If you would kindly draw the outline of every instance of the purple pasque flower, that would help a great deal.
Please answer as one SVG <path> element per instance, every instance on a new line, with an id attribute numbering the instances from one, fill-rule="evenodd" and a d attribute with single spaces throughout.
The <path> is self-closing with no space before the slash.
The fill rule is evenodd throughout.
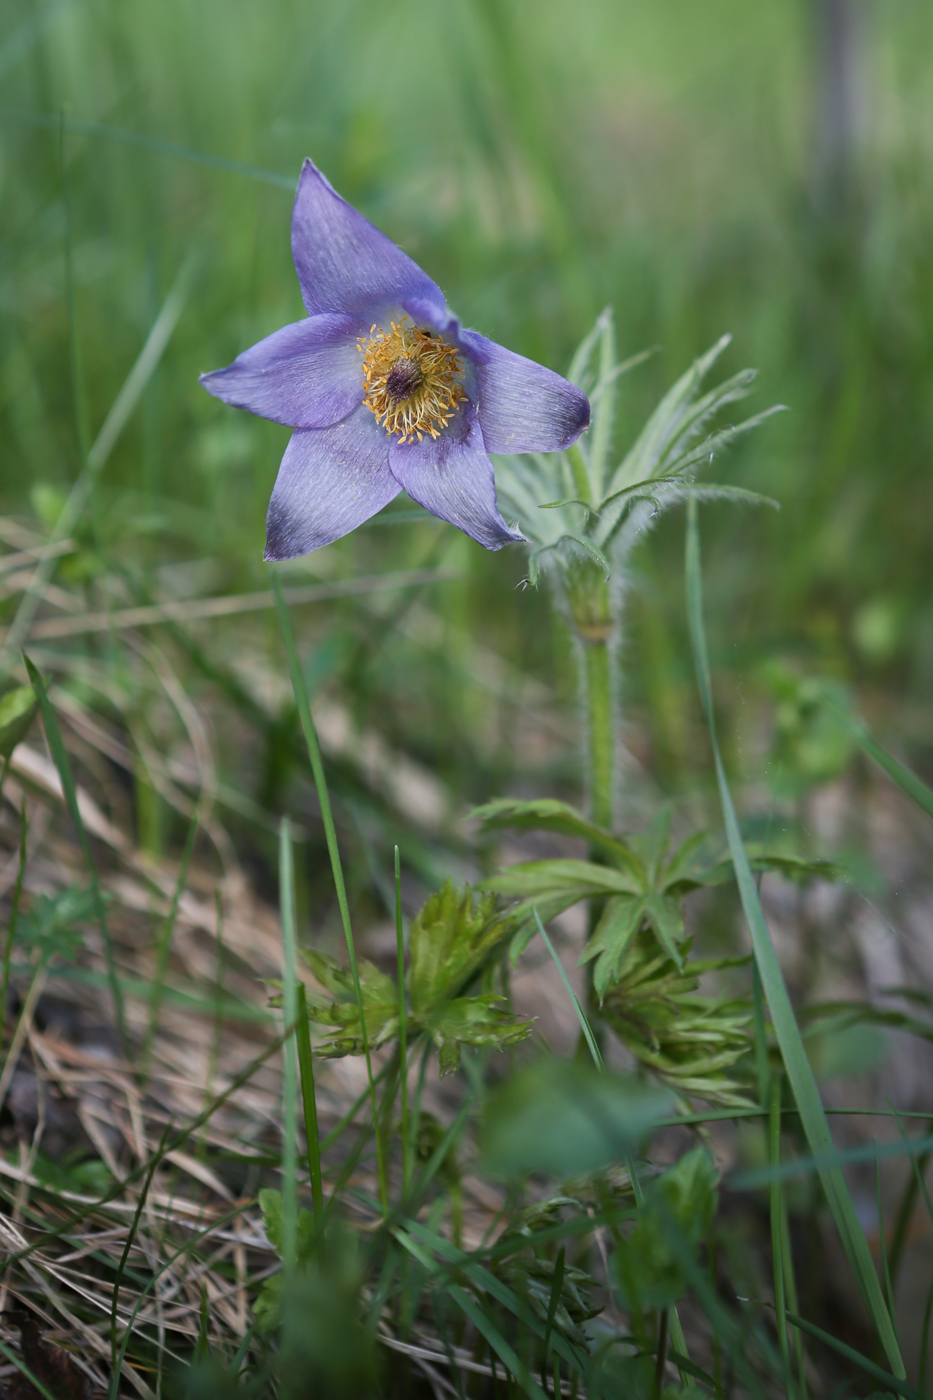
<path id="1" fill-rule="evenodd" d="M 307 318 L 281 328 L 238 356 L 229 367 L 200 376 L 202 385 L 222 401 L 295 428 L 283 458 L 268 509 L 265 558 L 272 562 L 306 554 L 345 535 L 389 503 L 403 488 L 422 506 L 492 550 L 524 538 L 499 515 L 490 452 L 553 451 L 569 447 L 589 424 L 590 407 L 584 394 L 557 374 L 460 325 L 434 282 L 396 245 L 339 196 L 310 160 L 304 161 L 292 216 L 292 251 Z"/>

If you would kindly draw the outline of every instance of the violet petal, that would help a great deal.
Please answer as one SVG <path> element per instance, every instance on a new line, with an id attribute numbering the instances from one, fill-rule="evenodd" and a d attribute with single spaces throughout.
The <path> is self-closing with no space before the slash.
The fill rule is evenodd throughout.
<path id="1" fill-rule="evenodd" d="M 361 405 L 351 416 L 330 427 L 319 429 L 299 429 L 294 432 L 283 457 L 267 513 L 266 561 L 278 561 L 304 555 L 339 538 L 363 523 L 398 495 L 401 487 L 388 468 L 389 440 L 368 409 Z"/>
<path id="2" fill-rule="evenodd" d="M 230 366 L 201 376 L 199 381 L 207 391 L 228 404 L 296 428 L 326 428 L 350 414 L 362 401 L 364 388 L 358 340 L 370 327 L 356 317 L 331 314 L 321 315 L 282 327 L 239 355 Z"/>
<path id="3" fill-rule="evenodd" d="M 507 349 L 477 332 L 464 330 L 459 333 L 460 343 L 476 365 L 478 380 L 478 411 L 486 449 L 491 452 L 514 453 L 531 451 L 548 452 L 570 447 L 589 424 L 590 406 L 586 396 L 562 376 Z"/>
<path id="4" fill-rule="evenodd" d="M 524 536 L 508 527 L 497 508 L 493 467 L 484 447 L 482 434 L 471 407 L 464 411 L 437 440 L 426 436 L 422 442 L 406 443 L 393 440 L 390 447 L 389 464 L 392 474 L 413 499 L 437 516 L 462 530 L 488 549 L 496 550 L 509 543 L 521 541 Z"/>
<path id="5" fill-rule="evenodd" d="M 436 284 L 403 251 L 341 197 L 309 159 L 304 160 L 292 215 L 292 252 L 305 306 L 310 315 L 331 311 L 365 316 L 389 303 L 398 304 L 408 298 L 423 298 L 434 307 L 445 307 L 444 298 Z"/>

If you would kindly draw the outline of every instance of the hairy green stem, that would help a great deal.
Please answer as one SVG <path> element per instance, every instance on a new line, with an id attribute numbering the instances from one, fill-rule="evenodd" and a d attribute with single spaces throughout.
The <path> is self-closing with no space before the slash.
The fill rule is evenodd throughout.
<path id="1" fill-rule="evenodd" d="M 584 657 L 584 679 L 587 725 L 587 775 L 591 817 L 594 823 L 607 828 L 612 824 L 613 789 L 615 749 L 612 699 L 610 646 L 608 639 L 583 643 Z"/>

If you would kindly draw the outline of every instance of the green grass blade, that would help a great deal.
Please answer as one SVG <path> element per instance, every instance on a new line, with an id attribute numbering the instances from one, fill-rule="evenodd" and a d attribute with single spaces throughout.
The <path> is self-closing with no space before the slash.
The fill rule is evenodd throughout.
<path id="1" fill-rule="evenodd" d="M 294 195 L 296 184 L 294 176 L 281 174 L 164 139 L 147 133 L 77 118 L 65 117 L 62 122 L 57 114 L 19 109 L 0 112 L 0 122 L 57 130 L 61 125 L 69 133 L 139 148 L 170 159 L 194 163 L 278 187 Z"/>
<path id="2" fill-rule="evenodd" d="M 480 1289 L 510 1311 L 540 1339 L 547 1338 L 547 1328 L 528 1303 L 501 1279 L 451 1242 L 413 1218 L 405 1222 L 408 1239 L 412 1237 L 441 1256 L 451 1268 L 460 1270 Z M 559 1355 L 574 1369 L 582 1373 L 581 1359 L 568 1341 L 559 1333 L 551 1333 L 550 1342 L 552 1350 Z M 399 1232 L 397 1238 L 404 1243 Z"/>
<path id="3" fill-rule="evenodd" d="M 199 823 L 197 811 L 190 824 L 169 911 L 164 923 L 157 948 L 156 967 L 150 995 L 148 1022 L 145 1039 L 140 1059 L 144 1069 L 147 1064 L 155 1031 L 164 990 L 165 977 L 181 898 L 186 883 Z"/>
<path id="4" fill-rule="evenodd" d="M 47 1387 L 30 1369 L 19 1354 L 3 1342 L 0 1342 L 0 1352 L 16 1369 L 45 1400 L 59 1400 L 59 1396 L 55 1395 Z"/>
<path id="5" fill-rule="evenodd" d="M 703 618 L 697 502 L 688 502 L 685 571 L 689 622 L 701 698 L 709 730 L 726 830 L 739 891 L 775 1034 L 808 1141 L 815 1157 L 824 1161 L 836 1151 L 826 1116 L 765 919 L 742 838 L 719 747 L 712 701 L 710 674 Z M 859 1287 L 893 1372 L 900 1378 L 906 1374 L 891 1320 L 882 1293 L 875 1267 L 841 1168 L 827 1163 L 818 1168 L 827 1200 Z"/>
<path id="6" fill-rule="evenodd" d="M 785 1384 L 789 1384 L 791 1374 L 789 1344 L 786 1319 L 785 1284 L 785 1263 L 783 1255 L 782 1212 L 782 1183 L 776 1175 L 770 1183 L 770 1219 L 776 1324 L 785 1376 Z M 770 1090 L 769 1157 L 772 1166 L 779 1166 L 781 1153 L 781 1117 L 780 1113 L 781 1079 L 776 1075 L 772 1081 Z"/>
<path id="7" fill-rule="evenodd" d="M 920 1170 L 917 1154 L 918 1149 L 928 1153 L 933 1147 L 933 1139 L 921 1139 L 917 1142 L 912 1142 L 908 1136 L 900 1116 L 895 1109 L 894 1114 L 904 1150 L 909 1153 L 915 1181 L 923 1200 L 929 1219 L 933 1224 L 933 1204 L 926 1186 L 924 1176 Z"/>
<path id="8" fill-rule="evenodd" d="M 372 1067 L 358 967 L 344 879 L 325 775 L 289 613 L 283 597 L 279 576 L 273 570 L 272 585 L 278 619 L 289 667 L 295 700 L 308 751 L 318 797 L 357 1002 L 365 1058 L 378 1163 L 380 1194 L 384 1212 L 388 1209 L 386 1170 L 382 1148 Z"/>
<path id="9" fill-rule="evenodd" d="M 896 1394 L 907 1400 L 921 1400 L 920 1391 L 905 1382 L 904 1377 L 895 1377 L 854 1349 L 817 1326 L 794 1314 L 788 1312 L 787 1319 L 795 1328 L 803 1330 L 829 1347 L 866 1372 Z"/>
<path id="10" fill-rule="evenodd" d="M 587 1017 L 570 983 L 565 970 L 545 930 L 536 906 L 532 911 L 540 934 L 551 957 L 554 962 L 565 989 L 574 1007 L 580 1026 L 596 1068 L 601 1071 L 605 1068 L 602 1056 Z"/>
<path id="11" fill-rule="evenodd" d="M 184 309 L 193 281 L 197 260 L 192 256 L 186 260 L 153 325 L 138 357 L 116 397 L 96 438 L 85 455 L 83 445 L 84 431 L 79 429 L 84 465 L 68 496 L 20 601 L 13 619 L 0 642 L 0 660 L 9 653 L 15 653 L 26 638 L 56 564 L 57 557 L 51 547 L 70 536 L 87 504 L 99 475 L 164 354 Z M 77 386 L 79 375 L 75 368 L 76 395 L 80 399 Z"/>
<path id="12" fill-rule="evenodd" d="M 493 1349 L 524 1391 L 534 1400 L 547 1400 L 547 1397 L 525 1364 L 518 1356 L 477 1302 L 458 1285 L 449 1285 L 447 1291 Z"/>
<path id="13" fill-rule="evenodd" d="M 401 875 L 399 846 L 394 845 L 396 934 L 397 948 L 397 981 L 399 1000 L 399 1040 L 401 1117 L 402 1193 L 403 1199 L 407 1198 L 410 1172 L 409 1153 L 409 1132 L 407 1092 L 408 1088 L 407 1041 L 407 1023 L 405 989 L 404 925 L 401 898 Z"/>
<path id="14" fill-rule="evenodd" d="M 68 811 L 79 838 L 87 866 L 96 913 L 104 949 L 108 978 L 122 1052 L 126 1058 L 130 1058 L 122 994 L 117 975 L 112 941 L 110 935 L 103 898 L 98 879 L 88 836 L 80 812 L 72 772 L 60 729 L 43 680 L 31 660 L 24 653 L 24 661 L 39 707 L 52 758 L 59 775 Z"/>
<path id="15" fill-rule="evenodd" d="M 893 1286 L 889 1263 L 886 1232 L 881 1191 L 880 1172 L 880 1165 L 876 1157 L 875 1167 L 876 1202 L 882 1270 L 887 1306 L 896 1331 L 897 1321 Z"/>
<path id="16" fill-rule="evenodd" d="M 795 1314 L 799 1314 L 799 1304 L 793 1260 L 786 1195 L 782 1193 L 782 1204 L 781 1224 L 785 1278 L 786 1307 Z M 808 1392 L 806 1376 L 806 1362 L 803 1341 L 803 1335 L 799 1329 L 795 1329 L 793 1337 L 794 1352 L 797 1370 L 798 1390 L 801 1400 L 807 1400 Z"/>
<path id="17" fill-rule="evenodd" d="M 807 1174 L 815 1170 L 819 1172 L 840 1167 L 844 1165 L 917 1154 L 933 1149 L 933 1135 L 910 1139 L 905 1136 L 903 1141 L 863 1144 L 853 1148 L 831 1150 L 825 1156 L 801 1157 L 790 1160 L 773 1167 L 757 1168 L 739 1173 L 730 1180 L 730 1187 L 734 1190 L 752 1190 L 769 1184 L 775 1178 L 782 1180 Z"/>
<path id="18" fill-rule="evenodd" d="M 928 1370 L 928 1356 L 930 1323 L 933 1310 L 933 1284 L 931 1284 L 928 1294 L 924 1313 L 921 1336 L 918 1370 L 918 1376 L 920 1392 L 924 1400 L 928 1400 L 930 1392 L 927 1382 Z"/>
<path id="19" fill-rule="evenodd" d="M 303 1106 L 313 1207 L 318 1237 L 320 1235 L 323 1218 L 323 1198 L 321 1156 L 312 1052 L 305 989 L 300 980 L 297 985 L 297 1013 L 296 1034 Z"/>
<path id="20" fill-rule="evenodd" d="M 759 1094 L 759 1102 L 763 1110 L 770 1100 L 770 1070 L 768 1058 L 767 1032 L 764 1011 L 764 997 L 760 974 L 757 963 L 752 963 L 753 995 L 753 1013 L 755 1060 Z"/>
<path id="21" fill-rule="evenodd" d="M 841 710 L 836 711 L 844 718 L 851 737 L 874 762 L 883 769 L 893 781 L 929 815 L 933 818 L 933 791 L 905 765 L 888 753 L 877 743 L 864 723 Z"/>
<path id="22" fill-rule="evenodd" d="M 283 1263 L 286 1275 L 293 1270 L 296 1262 L 297 1232 L 297 1149 L 296 1138 L 297 1116 L 297 1074 L 296 1051 L 293 1037 L 288 1036 L 283 1047 L 282 1194 L 283 1222 Z M 293 853 L 289 820 L 284 817 L 281 822 L 279 849 L 280 909 L 283 952 L 283 1014 L 286 1028 L 294 1026 L 297 1019 L 297 959 Z"/>
<path id="23" fill-rule="evenodd" d="M 119 1293 L 128 1258 L 134 1241 L 153 1177 L 163 1154 L 172 1129 L 170 1121 L 165 1127 L 159 1147 L 148 1164 L 136 1208 L 118 1265 L 112 1289 L 110 1317 L 111 1373 L 109 1400 L 116 1400 L 119 1389 L 120 1373 L 117 1366 L 118 1349 L 117 1338 L 117 1328 Z"/>

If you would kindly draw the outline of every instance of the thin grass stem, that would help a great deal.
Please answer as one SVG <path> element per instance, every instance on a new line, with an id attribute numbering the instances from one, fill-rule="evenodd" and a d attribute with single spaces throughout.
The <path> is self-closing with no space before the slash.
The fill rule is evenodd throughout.
<path id="1" fill-rule="evenodd" d="M 785 1273 L 783 1255 L 782 1210 L 782 1183 L 776 1175 L 770 1183 L 770 1212 L 775 1318 L 786 1384 L 790 1386 L 791 1375 L 789 1342 L 786 1322 Z M 779 1166 L 781 1155 L 781 1127 L 780 1106 L 782 1085 L 779 1077 L 774 1075 L 770 1088 L 769 1161 L 773 1167 Z"/>
<path id="2" fill-rule="evenodd" d="M 399 846 L 394 846 L 396 939 L 397 945 L 397 979 L 399 1003 L 400 1111 L 401 1115 L 402 1199 L 407 1199 L 410 1177 L 408 1105 L 407 1027 L 405 980 L 404 924 L 401 897 L 401 871 Z"/>
<path id="3" fill-rule="evenodd" d="M 547 934 L 536 907 L 532 911 L 538 930 L 555 965 L 565 989 L 574 1007 L 581 1029 L 595 1066 L 601 1073 L 604 1069 L 604 1062 L 598 1045 L 587 1017 L 570 983 L 565 970 Z"/>
<path id="4" fill-rule="evenodd" d="M 186 883 L 199 823 L 197 811 L 190 824 L 168 913 L 162 927 L 157 949 L 155 973 L 150 992 L 147 1028 L 140 1059 L 144 1074 L 147 1068 L 164 992 L 165 978 L 181 899 Z"/>
<path id="5" fill-rule="evenodd" d="M 117 1325 L 120 1288 L 128 1259 L 136 1234 L 154 1174 L 162 1158 L 172 1127 L 171 1120 L 165 1127 L 159 1147 L 147 1165 L 136 1208 L 118 1265 L 111 1295 L 110 1328 L 111 1358 L 111 1378 L 108 1400 L 116 1400 L 119 1390 L 120 1371 L 117 1366 L 118 1349 L 117 1338 Z"/>
<path id="6" fill-rule="evenodd" d="M 880 1251 L 882 1264 L 882 1271 L 888 1308 L 896 1331 L 897 1326 L 893 1287 L 888 1255 L 886 1232 L 881 1191 L 880 1172 L 880 1163 L 876 1157 L 875 1162 L 875 1179 Z"/>
<path id="7" fill-rule="evenodd" d="M 928 1383 L 928 1365 L 929 1335 L 931 1319 L 931 1312 L 933 1312 L 933 1283 L 931 1283 L 927 1298 L 922 1325 L 918 1367 L 918 1382 L 920 1394 L 923 1400 L 929 1400 L 930 1390 Z"/>
<path id="8" fill-rule="evenodd" d="M 130 1055 L 122 992 L 117 975 L 114 950 L 101 891 L 89 839 L 81 815 L 70 763 L 58 723 L 43 680 L 30 659 L 24 654 L 23 658 L 39 707 L 51 755 L 59 776 L 66 805 L 80 842 L 87 867 L 96 914 L 104 950 L 108 978 L 122 1053 L 129 1061 Z"/>
<path id="9" fill-rule="evenodd" d="M 290 1034 L 283 1047 L 282 1192 L 283 1224 L 283 1265 L 287 1275 L 294 1271 L 297 1255 L 297 1151 L 296 1130 L 297 1068 L 294 1038 Z M 296 965 L 297 958 L 293 852 L 288 818 L 282 818 L 280 829 L 279 857 L 280 911 L 283 952 L 283 1015 L 286 1028 L 294 1026 L 297 1020 Z"/>
<path id="10" fill-rule="evenodd" d="M 790 1234 L 786 1194 L 782 1192 L 781 1201 L 781 1216 L 782 1250 L 784 1268 L 785 1294 L 788 1311 L 799 1314 L 799 1304 Z M 804 1341 L 803 1333 L 798 1329 L 794 1329 L 793 1342 L 797 1372 L 798 1393 L 802 1400 L 807 1400 L 808 1394 Z"/>
<path id="11" fill-rule="evenodd" d="M 322 817 L 358 1008 L 370 1096 L 373 1128 L 375 1134 L 380 1194 L 384 1213 L 388 1211 L 388 1199 L 386 1169 L 380 1136 L 378 1113 L 363 999 L 344 879 L 325 775 L 290 618 L 282 593 L 279 576 L 273 571 L 272 584 L 279 624 L 286 652 L 299 719 L 304 733 Z"/>
<path id="12" fill-rule="evenodd" d="M 320 1238 L 323 1222 L 323 1200 L 321 1156 L 312 1051 L 305 988 L 300 980 L 297 985 L 297 1015 L 296 1034 L 310 1178 L 316 1231 L 316 1238 Z"/>

